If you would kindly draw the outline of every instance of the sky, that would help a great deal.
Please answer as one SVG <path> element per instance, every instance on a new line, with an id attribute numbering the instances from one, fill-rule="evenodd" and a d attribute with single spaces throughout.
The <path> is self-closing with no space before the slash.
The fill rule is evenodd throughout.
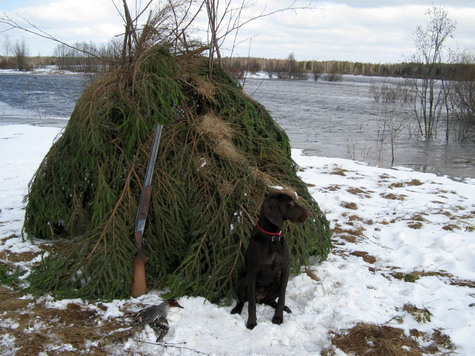
<path id="1" fill-rule="evenodd" d="M 402 0 L 398 1 L 376 0 L 357 1 L 353 0 L 297 1 L 295 6 L 308 8 L 281 12 L 251 21 L 239 30 L 236 43 L 232 33 L 223 45 L 223 56 L 229 55 L 233 49 L 233 56 L 275 58 L 287 58 L 292 52 L 296 60 L 341 60 L 380 63 L 392 63 L 404 61 L 416 52 L 413 39 L 417 26 L 425 26 L 429 19 L 426 13 L 432 4 L 443 6 L 457 25 L 454 35 L 447 43 L 447 48 L 458 51 L 468 50 L 475 51 L 475 0 L 455 0 L 436 2 L 432 0 Z M 70 44 L 81 42 L 106 43 L 123 32 L 122 18 L 115 6 L 122 7 L 120 0 L 0 0 L 0 16 L 8 16 L 24 26 L 32 29 L 28 22 L 58 39 Z M 8 30 L 5 24 L 0 23 L 0 55 L 5 55 L 8 45 L 12 46 L 18 41 L 24 41 L 31 55 L 51 55 L 57 45 L 55 41 L 46 40 L 23 31 Z M 287 7 L 293 1 L 283 0 L 250 0 L 242 15 L 243 20 Z M 205 19 L 196 21 L 193 37 L 206 40 Z M 129 7 L 145 5 L 146 0 L 129 0 Z M 234 6 L 240 5 L 242 0 L 236 0 Z"/>

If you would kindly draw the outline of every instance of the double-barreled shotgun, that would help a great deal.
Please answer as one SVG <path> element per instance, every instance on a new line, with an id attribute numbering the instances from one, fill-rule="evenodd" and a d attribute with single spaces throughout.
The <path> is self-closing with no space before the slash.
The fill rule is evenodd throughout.
<path id="1" fill-rule="evenodd" d="M 143 250 L 143 235 L 147 216 L 151 200 L 152 186 L 152 179 L 159 145 L 163 126 L 161 125 L 156 125 L 155 132 L 147 167 L 145 179 L 143 185 L 137 212 L 134 237 L 137 250 L 133 265 L 132 286 L 131 293 L 132 297 L 137 297 L 142 295 L 147 291 L 145 265 L 149 258 L 145 254 Z"/>

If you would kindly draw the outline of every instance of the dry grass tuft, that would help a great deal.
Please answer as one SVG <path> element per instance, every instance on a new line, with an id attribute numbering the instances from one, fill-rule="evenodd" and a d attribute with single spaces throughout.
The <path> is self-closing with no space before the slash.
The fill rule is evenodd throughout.
<path id="1" fill-rule="evenodd" d="M 38 256 L 42 254 L 42 252 L 30 252 L 32 251 L 17 253 L 13 252 L 7 249 L 6 249 L 0 252 L 0 259 L 3 260 L 14 263 L 23 262 L 28 262 L 32 260 Z"/>
<path id="2" fill-rule="evenodd" d="M 336 224 L 336 226 L 332 229 L 333 237 L 334 238 L 338 237 L 343 239 L 349 242 L 353 243 L 357 242 L 360 238 L 364 236 L 364 232 L 365 230 L 362 226 L 356 227 L 352 229 L 347 229 L 340 226 L 342 225 Z"/>
<path id="3" fill-rule="evenodd" d="M 205 135 L 210 141 L 214 143 L 214 150 L 216 154 L 237 163 L 241 163 L 245 161 L 244 155 L 236 148 L 232 141 L 234 135 L 234 131 L 230 125 L 216 115 L 211 113 L 208 113 L 201 118 L 196 127 L 197 130 L 201 135 Z"/>
<path id="4" fill-rule="evenodd" d="M 416 179 L 414 179 L 408 182 L 400 182 L 392 184 L 388 187 L 393 188 L 400 188 L 406 186 L 419 186 L 425 184 Z"/>
<path id="5" fill-rule="evenodd" d="M 431 321 L 431 317 L 432 315 L 428 309 L 424 308 L 417 308 L 417 307 L 413 305 L 408 303 L 403 306 L 402 310 L 413 316 L 415 320 L 419 323 L 424 323 L 429 322 Z"/>
<path id="6" fill-rule="evenodd" d="M 391 276 L 397 279 L 402 280 L 406 282 L 412 282 L 412 283 L 416 281 L 422 277 L 437 277 L 445 283 L 450 285 L 454 285 L 462 287 L 475 288 L 475 282 L 471 280 L 461 279 L 456 278 L 451 274 L 447 272 L 443 271 L 416 271 L 418 270 L 407 273 L 395 272 L 391 272 Z"/>
<path id="7" fill-rule="evenodd" d="M 340 205 L 345 208 L 348 209 L 353 210 L 357 210 L 358 208 L 357 204 L 353 202 L 342 202 Z"/>
<path id="8" fill-rule="evenodd" d="M 363 258 L 364 261 L 371 264 L 373 264 L 378 260 L 373 256 L 369 255 L 367 252 L 363 251 L 355 251 L 350 254 L 351 255 L 352 255 Z"/>
<path id="9" fill-rule="evenodd" d="M 412 229 L 421 229 L 423 226 L 422 222 L 418 221 L 414 222 L 408 223 L 408 227 Z"/>
<path id="10" fill-rule="evenodd" d="M 342 187 L 343 186 L 332 184 L 334 185 L 327 186 L 329 187 L 324 188 L 324 190 L 331 191 L 337 191 L 341 189 Z"/>
<path id="11" fill-rule="evenodd" d="M 321 280 L 316 273 L 312 270 L 308 268 L 305 268 L 305 271 L 307 275 L 308 276 L 313 280 L 318 282 L 321 281 Z"/>
<path id="12" fill-rule="evenodd" d="M 343 169 L 339 167 L 335 167 L 331 173 L 329 174 L 334 175 L 346 176 L 346 172 L 348 172 L 348 170 Z"/>
<path id="13" fill-rule="evenodd" d="M 0 298 L 2 302 L 2 320 L 12 320 L 11 327 L 0 327 L 0 336 L 9 335 L 15 338 L 16 355 L 37 355 L 48 350 L 58 349 L 49 354 L 67 355 L 67 354 L 90 353 L 88 345 L 95 344 L 93 355 L 106 355 L 107 346 L 120 342 L 133 334 L 134 329 L 129 326 L 130 322 L 124 318 L 108 319 L 99 318 L 96 310 L 74 303 L 70 303 L 63 309 L 47 307 L 44 301 L 38 301 L 30 297 L 0 286 Z M 61 348 L 65 345 L 71 345 L 76 351 L 65 351 Z"/>
<path id="14" fill-rule="evenodd" d="M 23 294 L 15 292 L 6 287 L 0 286 L 0 300 L 2 301 L 1 308 L 2 312 L 16 311 L 16 310 L 24 308 L 31 302 L 31 299 L 24 299 Z"/>
<path id="15" fill-rule="evenodd" d="M 455 348 L 449 337 L 437 329 L 430 333 L 425 333 L 413 328 L 407 336 L 403 329 L 382 325 L 360 323 L 351 328 L 347 333 L 335 334 L 332 339 L 332 344 L 346 353 L 354 355 L 387 356 L 415 356 L 431 354 L 448 354 L 454 351 Z M 325 350 L 325 354 L 330 355 L 336 354 L 331 350 Z"/>
<path id="16" fill-rule="evenodd" d="M 394 200 L 401 200 L 401 201 L 405 200 L 405 197 L 407 197 L 403 194 L 400 195 L 391 193 L 381 193 L 380 196 L 385 199 Z"/>
<path id="17" fill-rule="evenodd" d="M 423 271 L 415 271 L 411 273 L 415 275 L 419 278 L 422 277 L 426 277 L 435 276 L 441 279 L 447 283 L 451 285 L 461 286 L 462 287 L 475 288 L 475 281 L 471 280 L 461 279 L 456 278 L 451 274 L 447 272 L 443 271 L 427 271 L 421 270 Z"/>
<path id="18" fill-rule="evenodd" d="M 357 221 L 360 222 L 361 222 L 367 225 L 373 225 L 374 223 L 375 222 L 371 219 L 364 219 L 358 216 L 359 215 L 351 214 L 353 215 L 349 215 L 348 218 L 349 223 L 347 224 L 352 224 Z"/>
<path id="19" fill-rule="evenodd" d="M 402 329 L 386 326 L 382 326 L 360 323 L 355 326 L 346 334 L 338 334 L 331 340 L 334 345 L 346 353 L 361 355 L 392 355 L 396 356 L 405 355 L 421 355 L 419 344 L 412 338 L 406 335 Z"/>
<path id="20" fill-rule="evenodd" d="M 351 194 L 366 198 L 370 198 L 372 197 L 370 193 L 375 193 L 371 191 L 366 191 L 362 189 L 356 187 L 352 187 L 352 188 L 347 189 L 347 192 Z"/>
<path id="21" fill-rule="evenodd" d="M 12 234 L 8 236 L 1 239 L 0 241 L 5 242 L 10 239 L 19 237 L 19 236 L 15 234 Z"/>
<path id="22" fill-rule="evenodd" d="M 229 124 L 220 118 L 216 114 L 208 113 L 203 116 L 199 122 L 196 127 L 198 132 L 202 134 L 206 135 L 215 142 L 218 142 L 222 139 L 230 139 L 234 136 L 234 131 Z"/>
<path id="23" fill-rule="evenodd" d="M 197 85 L 197 93 L 211 102 L 215 102 L 215 87 L 212 82 L 203 78 L 199 76 L 197 76 L 194 78 Z"/>
<path id="24" fill-rule="evenodd" d="M 460 227 L 458 225 L 452 224 L 447 224 L 443 226 L 442 229 L 448 231 L 460 230 Z"/>

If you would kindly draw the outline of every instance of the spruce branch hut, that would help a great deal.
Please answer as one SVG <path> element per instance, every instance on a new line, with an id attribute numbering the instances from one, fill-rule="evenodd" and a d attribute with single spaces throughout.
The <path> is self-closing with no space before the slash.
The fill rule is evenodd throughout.
<path id="1" fill-rule="evenodd" d="M 59 297 L 71 297 L 111 299 L 129 297 L 132 283 L 132 265 L 136 251 L 133 240 L 134 223 L 155 125 L 160 122 L 164 127 L 154 172 L 151 204 L 144 235 L 146 255 L 150 257 L 146 269 L 149 288 L 168 288 L 172 296 L 199 295 L 212 301 L 229 300 L 234 296 L 238 275 L 243 267 L 244 253 L 264 197 L 277 185 L 297 194 L 299 202 L 311 210 L 312 216 L 303 224 L 287 224 L 285 234 L 292 256 L 292 272 L 297 273 L 313 254 L 325 259 L 331 249 L 329 223 L 296 173 L 297 168 L 291 157 L 289 139 L 264 108 L 245 94 L 241 86 L 218 65 L 214 65 L 211 77 L 207 58 L 197 54 L 171 55 L 165 47 L 155 46 L 110 75 L 91 84 L 80 98 L 62 135 L 56 140 L 31 181 L 27 197 L 24 230 L 29 238 L 53 240 L 53 248 L 29 277 L 30 291 L 38 293 L 50 292 Z"/>

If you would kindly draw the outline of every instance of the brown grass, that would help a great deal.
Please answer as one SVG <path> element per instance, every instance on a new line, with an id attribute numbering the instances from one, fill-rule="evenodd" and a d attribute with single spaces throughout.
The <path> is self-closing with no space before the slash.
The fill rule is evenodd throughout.
<path id="1" fill-rule="evenodd" d="M 353 243 L 355 243 L 359 240 L 353 235 L 342 235 L 338 236 L 338 237 L 348 242 Z"/>
<path id="2" fill-rule="evenodd" d="M 406 185 L 411 186 L 419 186 L 425 184 L 416 179 L 414 179 L 409 182 L 406 182 Z"/>
<path id="3" fill-rule="evenodd" d="M 408 223 L 408 227 L 412 229 L 421 229 L 423 226 L 422 222 L 418 221 L 414 222 Z"/>
<path id="4" fill-rule="evenodd" d="M 423 216 L 424 215 L 428 215 L 425 213 L 418 213 L 420 214 L 415 214 L 412 218 L 412 220 L 424 222 L 428 222 L 427 221 Z"/>
<path id="5" fill-rule="evenodd" d="M 416 356 L 430 354 L 445 354 L 454 350 L 454 346 L 449 337 L 437 329 L 430 333 L 424 333 L 413 328 L 407 336 L 403 329 L 393 327 L 384 325 L 382 326 L 373 324 L 359 323 L 344 333 L 335 334 L 332 338 L 332 344 L 348 354 L 357 355 L 382 356 Z M 334 353 L 326 349 L 323 354 L 330 355 Z"/>
<path id="6" fill-rule="evenodd" d="M 332 230 L 333 237 L 339 237 L 349 242 L 355 243 L 358 239 L 364 236 L 364 232 L 365 230 L 362 226 L 356 227 L 352 229 L 346 229 L 341 227 L 341 225 L 337 224 L 336 224 L 334 228 Z"/>
<path id="7" fill-rule="evenodd" d="M 19 236 L 15 234 L 11 234 L 13 235 L 10 235 L 1 239 L 0 241 L 5 242 L 10 239 L 19 237 Z"/>
<path id="8" fill-rule="evenodd" d="M 357 204 L 353 202 L 342 202 L 340 205 L 345 208 L 348 209 L 353 210 L 357 210 L 358 208 Z"/>
<path id="9" fill-rule="evenodd" d="M 341 186 L 339 185 L 331 185 L 325 188 L 324 189 L 324 190 L 331 191 L 337 191 L 341 189 Z"/>
<path id="10" fill-rule="evenodd" d="M 385 199 L 394 200 L 401 200 L 401 201 L 405 200 L 406 196 L 407 195 L 402 194 L 386 193 L 381 193 L 380 196 Z"/>
<path id="11" fill-rule="evenodd" d="M 49 308 L 44 301 L 38 301 L 31 296 L 27 296 L 0 286 L 0 298 L 2 302 L 2 320 L 11 319 L 15 325 L 9 328 L 0 327 L 0 336 L 7 335 L 15 337 L 16 355 L 36 355 L 47 350 L 52 347 L 60 347 L 66 344 L 72 345 L 75 349 L 75 353 L 60 351 L 54 352 L 48 351 L 48 355 L 62 355 L 84 353 L 99 355 L 106 355 L 108 346 L 133 335 L 135 329 L 130 326 L 130 322 L 124 317 L 113 319 L 107 319 L 99 318 L 95 309 L 83 306 L 76 303 L 69 303 L 65 309 Z M 87 341 L 96 344 L 93 351 L 87 349 Z M 104 305 L 98 305 L 98 309 L 105 309 Z"/>
<path id="12" fill-rule="evenodd" d="M 3 260 L 14 263 L 23 262 L 28 262 L 32 260 L 36 257 L 42 254 L 42 252 L 31 252 L 31 251 L 19 253 L 15 253 L 7 249 L 6 249 L 0 252 L 0 259 Z"/>
<path id="13" fill-rule="evenodd" d="M 358 355 L 392 355 L 396 356 L 405 355 L 421 355 L 419 344 L 412 338 L 406 335 L 402 329 L 386 326 L 381 326 L 370 324 L 359 323 L 351 329 L 345 334 L 337 334 L 332 340 L 332 344 L 346 353 L 350 353 Z"/>
<path id="14" fill-rule="evenodd" d="M 313 280 L 318 282 L 321 281 L 321 280 L 316 273 L 312 270 L 308 268 L 305 268 L 305 271 L 308 276 Z"/>
<path id="15" fill-rule="evenodd" d="M 219 117 L 211 113 L 208 113 L 201 118 L 196 127 L 197 131 L 202 135 L 207 136 L 214 144 L 214 151 L 220 156 L 235 162 L 241 163 L 245 161 L 243 154 L 236 147 L 232 142 L 232 139 L 234 135 L 234 131 L 228 122 L 224 121 Z"/>
<path id="16" fill-rule="evenodd" d="M 391 277 L 413 283 L 422 277 L 429 277 L 434 276 L 439 278 L 447 284 L 452 285 L 458 286 L 462 287 L 475 288 L 475 281 L 463 279 L 459 279 L 447 272 L 443 271 L 416 271 L 418 270 L 407 273 L 395 272 L 391 272 Z"/>
<path id="17" fill-rule="evenodd" d="M 442 229 L 443 229 L 447 231 L 461 230 L 459 229 L 461 228 L 457 225 L 453 224 L 447 224 L 442 227 Z"/>
<path id="18" fill-rule="evenodd" d="M 216 101 L 215 96 L 215 86 L 209 80 L 205 80 L 205 79 L 199 76 L 194 76 L 194 79 L 197 85 L 197 92 L 202 96 L 209 100 L 209 101 L 214 102 Z"/>
<path id="19" fill-rule="evenodd" d="M 366 191 L 360 188 L 354 187 L 352 188 L 347 189 L 347 190 L 348 193 L 359 196 L 359 197 L 370 198 L 372 197 L 370 193 L 375 193 L 371 191 Z"/>
<path id="20" fill-rule="evenodd" d="M 371 264 L 373 264 L 378 260 L 373 256 L 369 255 L 367 252 L 363 251 L 355 251 L 349 254 L 352 255 L 363 258 L 364 261 Z"/>
<path id="21" fill-rule="evenodd" d="M 333 175 L 346 176 L 346 174 L 345 173 L 349 171 L 344 169 L 343 169 L 339 167 L 335 167 L 331 173 L 329 174 Z"/>
<path id="22" fill-rule="evenodd" d="M 374 223 L 375 222 L 371 219 L 368 219 L 366 220 L 358 216 L 358 215 L 353 214 L 348 216 L 348 220 L 350 225 L 356 221 L 361 222 L 367 225 L 373 225 Z"/>
<path id="23" fill-rule="evenodd" d="M 425 184 L 416 179 L 414 179 L 408 182 L 400 182 L 392 184 L 388 187 L 393 188 L 393 187 L 400 188 L 406 186 L 419 186 Z"/>
<path id="24" fill-rule="evenodd" d="M 408 303 L 403 306 L 402 310 L 413 316 L 415 320 L 419 323 L 424 323 L 429 322 L 431 321 L 431 317 L 432 315 L 428 309 L 424 308 L 422 309 Z"/>
<path id="25" fill-rule="evenodd" d="M 475 281 L 471 280 L 460 279 L 456 278 L 451 274 L 447 272 L 443 271 L 427 271 L 421 270 L 423 271 L 415 271 L 411 273 L 419 277 L 418 278 L 422 277 L 426 277 L 435 276 L 447 282 L 451 285 L 461 286 L 462 287 L 475 288 Z"/>

